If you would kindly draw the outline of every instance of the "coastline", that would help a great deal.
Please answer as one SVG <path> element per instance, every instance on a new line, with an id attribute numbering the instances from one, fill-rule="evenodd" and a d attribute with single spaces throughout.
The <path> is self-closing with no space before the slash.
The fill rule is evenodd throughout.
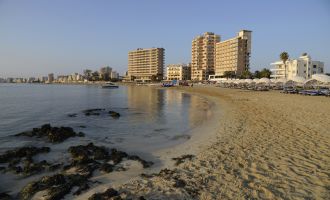
<path id="1" fill-rule="evenodd" d="M 277 91 L 265 92 L 257 92 L 198 86 L 193 88 L 177 88 L 181 91 L 198 94 L 218 101 L 221 108 L 221 118 L 217 119 L 216 132 L 205 137 L 199 143 L 197 138 L 192 136 L 192 140 L 167 151 L 168 158 L 181 153 L 190 153 L 189 149 L 196 153 L 196 157 L 172 168 L 168 165 L 169 170 L 163 170 L 157 174 L 132 180 L 125 184 L 114 188 L 129 197 L 136 198 L 143 196 L 147 199 L 282 199 L 326 199 L 329 192 L 330 134 L 330 121 L 327 116 L 330 111 L 330 102 L 325 97 L 308 97 L 296 95 L 288 95 L 282 94 Z"/>

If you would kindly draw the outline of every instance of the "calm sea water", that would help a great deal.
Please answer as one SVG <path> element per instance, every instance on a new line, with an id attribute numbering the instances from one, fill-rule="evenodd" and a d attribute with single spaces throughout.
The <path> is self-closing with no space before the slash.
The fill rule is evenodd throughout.
<path id="1" fill-rule="evenodd" d="M 148 153 L 187 140 L 192 129 L 201 124 L 211 116 L 209 103 L 201 97 L 187 94 L 172 89 L 162 89 L 144 86 L 121 86 L 117 89 L 103 89 L 97 86 L 75 85 L 53 85 L 31 84 L 0 84 L 0 152 L 17 147 L 29 145 L 46 145 L 62 153 L 68 146 L 90 142 L 123 149 L 129 152 L 137 152 Z M 83 131 L 87 136 L 82 138 L 77 137 L 71 138 L 59 145 L 51 145 L 37 139 L 12 137 L 12 135 L 38 127 L 48 122 L 53 126 L 70 126 L 76 131 Z M 97 116 L 85 116 L 81 111 L 95 108 L 104 108 L 108 110 L 113 110 L 122 114 L 118 120 L 105 115 Z M 77 117 L 71 118 L 66 115 L 76 113 Z M 86 126 L 86 128 L 79 127 Z"/>

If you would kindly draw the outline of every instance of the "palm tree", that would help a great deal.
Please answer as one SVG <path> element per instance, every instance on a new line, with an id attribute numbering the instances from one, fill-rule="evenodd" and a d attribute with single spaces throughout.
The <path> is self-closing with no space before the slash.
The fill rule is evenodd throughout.
<path id="1" fill-rule="evenodd" d="M 286 73 L 287 75 L 286 70 L 286 62 L 289 58 L 289 54 L 286 52 L 282 52 L 280 55 L 280 59 L 283 61 L 285 70 L 285 78 L 287 78 L 286 75 L 287 77 Z"/>

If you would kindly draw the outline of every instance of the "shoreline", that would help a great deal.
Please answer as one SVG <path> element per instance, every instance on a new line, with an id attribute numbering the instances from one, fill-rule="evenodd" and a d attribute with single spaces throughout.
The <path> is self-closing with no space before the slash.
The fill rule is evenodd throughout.
<path id="1" fill-rule="evenodd" d="M 217 120 L 217 130 L 215 135 L 205 139 L 209 142 L 200 145 L 196 157 L 177 166 L 151 176 L 143 177 L 139 180 L 132 180 L 125 184 L 114 188 L 129 197 L 136 198 L 143 196 L 147 199 L 275 199 L 326 199 L 329 193 L 330 151 L 330 120 L 328 116 L 330 112 L 330 100 L 320 97 L 308 97 L 296 95 L 286 95 L 275 91 L 265 92 L 246 91 L 211 87 L 198 86 L 193 88 L 177 88 L 185 92 L 190 92 L 216 99 L 221 106 L 222 118 Z M 184 143 L 181 147 L 173 148 L 172 152 L 178 149 L 184 150 Z"/>
<path id="2" fill-rule="evenodd" d="M 326 98 L 282 94 L 277 91 L 261 92 L 220 88 L 209 86 L 197 86 L 193 87 L 186 87 L 164 88 L 204 98 L 211 110 L 210 118 L 189 131 L 190 139 L 184 142 L 155 151 L 142 159 L 149 160 L 153 157 L 160 162 L 149 169 L 143 169 L 140 163 L 130 160 L 123 161 L 122 165 L 128 170 L 107 174 L 103 174 L 97 171 L 90 180 L 103 183 L 94 185 L 90 189 L 78 196 L 68 195 L 64 199 L 87 199 L 96 193 L 103 193 L 109 188 L 114 188 L 122 198 L 137 199 L 142 196 L 146 199 L 307 199 L 326 199 L 329 193 L 330 151 L 330 101 Z M 180 162 L 178 162 L 172 158 L 181 158 Z M 35 197 L 41 197 L 42 192 Z"/>
<path id="3" fill-rule="evenodd" d="M 199 125 L 188 131 L 189 133 L 190 139 L 176 144 L 169 145 L 154 152 L 149 155 L 144 154 L 144 155 L 138 154 L 146 160 L 153 161 L 155 165 L 147 169 L 143 169 L 139 166 L 137 166 L 133 163 L 126 162 L 130 167 L 129 172 L 120 173 L 114 172 L 108 175 L 102 175 L 107 180 L 103 184 L 95 187 L 85 193 L 76 197 L 71 195 L 68 199 L 73 198 L 77 200 L 81 200 L 86 199 L 96 193 L 100 193 L 111 187 L 114 188 L 118 188 L 124 185 L 133 181 L 142 181 L 140 174 L 150 174 L 157 173 L 163 169 L 171 168 L 175 168 L 175 162 L 172 158 L 178 157 L 189 154 L 190 155 L 196 155 L 200 152 L 201 146 L 205 147 L 210 144 L 210 138 L 215 138 L 216 130 L 217 130 L 216 126 L 217 120 L 223 113 L 221 112 L 220 105 L 215 98 L 200 95 L 199 93 L 189 92 L 182 90 L 178 88 L 170 88 L 180 92 L 185 93 L 191 95 L 195 95 L 200 98 L 205 99 L 212 110 L 212 119 L 205 120 Z M 160 87 L 154 89 L 169 89 Z M 201 135 L 199 134 L 202 130 L 205 134 Z M 96 178 L 99 176 L 95 176 Z"/>

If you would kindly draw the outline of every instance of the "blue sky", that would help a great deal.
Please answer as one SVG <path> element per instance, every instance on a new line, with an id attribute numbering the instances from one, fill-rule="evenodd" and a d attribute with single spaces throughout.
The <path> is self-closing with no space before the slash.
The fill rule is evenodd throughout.
<path id="1" fill-rule="evenodd" d="M 286 50 L 293 59 L 305 52 L 309 53 L 313 59 L 325 62 L 326 71 L 330 73 L 330 0 L 266 0 L 238 0 L 234 1 L 224 0 L 213 1 L 187 0 L 141 0 L 137 1 L 131 0 L 106 1 L 62 0 L 51 1 L 43 0 L 0 0 L 0 77 L 19 76 L 23 77 L 38 76 L 52 72 L 56 74 L 68 74 L 81 71 L 86 68 L 98 69 L 99 67 L 108 65 L 116 69 L 121 73 L 127 70 L 127 52 L 137 48 L 164 47 L 166 52 L 165 59 L 166 65 L 172 63 L 188 63 L 191 58 L 191 40 L 198 35 L 208 31 L 220 34 L 222 40 L 234 37 L 239 30 L 244 29 L 252 30 L 252 45 L 251 66 L 252 70 L 268 67 L 271 62 L 278 60 L 280 52 Z"/>

